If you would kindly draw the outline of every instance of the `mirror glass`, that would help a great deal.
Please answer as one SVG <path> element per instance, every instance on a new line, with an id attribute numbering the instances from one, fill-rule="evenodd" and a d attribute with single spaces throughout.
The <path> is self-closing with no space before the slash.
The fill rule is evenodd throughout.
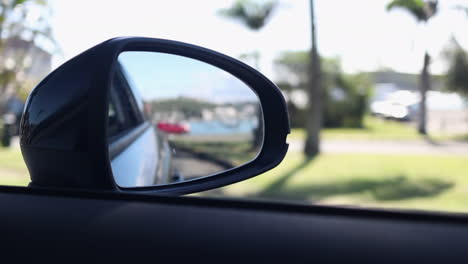
<path id="1" fill-rule="evenodd" d="M 153 52 L 124 52 L 119 55 L 114 71 L 110 93 L 108 131 L 109 151 L 112 170 L 116 183 L 122 187 L 138 187 L 171 184 L 214 175 L 250 162 L 259 154 L 263 141 L 263 118 L 260 101 L 254 91 L 239 79 L 221 69 L 204 62 L 176 55 Z"/>

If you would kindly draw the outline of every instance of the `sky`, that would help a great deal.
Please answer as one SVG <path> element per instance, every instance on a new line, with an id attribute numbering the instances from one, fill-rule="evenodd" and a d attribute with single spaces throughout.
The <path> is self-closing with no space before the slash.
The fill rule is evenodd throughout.
<path id="1" fill-rule="evenodd" d="M 54 67 L 58 66 L 66 60 L 95 45 L 110 38 L 120 36 L 140 36 L 171 39 L 203 46 L 237 58 L 242 54 L 258 50 L 261 56 L 260 71 L 270 78 L 275 78 L 272 62 L 281 52 L 288 51 L 305 50 L 310 47 L 310 33 L 309 0 L 281 0 L 271 19 L 264 28 L 257 32 L 250 31 L 242 24 L 217 15 L 218 10 L 230 6 L 234 0 L 201 0 L 197 1 L 179 0 L 166 1 L 160 0 L 52 0 L 53 15 L 52 22 L 55 37 L 62 49 L 62 53 L 54 57 Z M 397 71 L 415 73 L 421 70 L 423 53 L 426 48 L 433 57 L 432 72 L 442 74 L 446 66 L 441 52 L 448 43 L 452 35 L 468 50 L 468 15 L 453 8 L 460 3 L 468 6 L 468 0 L 440 0 L 440 12 L 428 25 L 419 24 L 408 14 L 400 10 L 388 12 L 384 9 L 389 0 L 315 0 L 318 48 L 322 56 L 339 58 L 345 72 L 370 71 L 383 68 L 390 68 Z"/>
<path id="2" fill-rule="evenodd" d="M 229 103 L 250 101 L 251 102 L 258 102 L 258 98 L 252 89 L 234 76 L 216 67 L 206 63 L 189 58 L 175 55 L 151 52 L 124 52 L 120 54 L 118 59 L 125 70 L 127 77 L 131 79 L 130 83 L 138 89 L 141 96 L 146 100 L 176 99 L 179 97 L 188 97 L 200 99 L 216 103 Z"/>

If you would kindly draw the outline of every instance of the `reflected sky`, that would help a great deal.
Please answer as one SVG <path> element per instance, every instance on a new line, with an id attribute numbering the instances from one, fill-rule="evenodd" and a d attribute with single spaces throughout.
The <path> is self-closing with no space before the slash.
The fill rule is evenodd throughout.
<path id="1" fill-rule="evenodd" d="M 209 64 L 185 57 L 169 54 L 153 52 L 123 52 L 118 59 L 145 100 L 177 98 L 182 96 L 209 100 L 217 103 L 232 102 L 256 102 L 258 100 L 254 92 L 245 84 L 237 78 L 226 72 Z"/>

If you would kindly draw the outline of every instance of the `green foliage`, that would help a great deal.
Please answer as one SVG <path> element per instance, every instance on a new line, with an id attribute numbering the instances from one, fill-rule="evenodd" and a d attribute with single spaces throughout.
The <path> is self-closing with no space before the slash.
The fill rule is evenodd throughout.
<path id="1" fill-rule="evenodd" d="M 363 121 L 367 108 L 367 104 L 372 85 L 367 75 L 363 74 L 347 75 L 340 72 L 336 72 L 334 81 L 335 89 L 339 89 L 341 93 L 345 95 L 345 99 L 339 100 L 334 99 L 329 95 L 327 99 L 328 101 L 325 110 L 325 116 L 324 123 L 325 127 L 351 127 L 359 128 L 363 127 Z"/>
<path id="2" fill-rule="evenodd" d="M 250 29 L 254 30 L 258 30 L 262 28 L 266 23 L 275 8 L 277 4 L 276 0 L 265 1 L 253 0 L 238 0 L 229 8 L 220 10 L 220 15 L 241 21 L 243 23 Z"/>
<path id="3" fill-rule="evenodd" d="M 29 0 L 14 0 L 12 4 L 13 8 L 14 7 L 18 5 L 22 4 L 28 1 Z"/>
<path id="4" fill-rule="evenodd" d="M 292 77 L 297 80 L 300 86 L 304 86 L 308 81 L 310 54 L 308 51 L 287 51 L 282 53 L 279 57 L 275 59 L 275 68 L 281 82 L 282 81 L 287 82 L 288 77 Z M 333 73 L 342 72 L 341 67 L 339 59 L 335 58 L 321 58 L 321 63 L 322 71 L 326 73 Z M 325 87 L 328 81 L 330 83 L 330 74 L 324 76 L 325 80 Z"/>
<path id="5" fill-rule="evenodd" d="M 367 107 L 367 102 L 371 91 L 372 83 L 366 74 L 351 75 L 343 73 L 338 59 L 332 58 L 322 58 L 322 81 L 326 94 L 325 98 L 324 121 L 323 123 L 325 127 L 362 127 L 364 115 Z M 287 93 L 297 89 L 306 90 L 308 79 L 308 63 L 310 54 L 306 51 L 295 51 L 293 52 L 285 52 L 275 60 L 275 68 L 279 77 L 278 86 Z M 298 109 L 292 101 L 288 104 L 291 120 L 292 127 L 304 127 L 305 117 L 305 110 Z M 335 94 L 341 95 L 342 98 L 336 98 Z"/>
<path id="6" fill-rule="evenodd" d="M 458 92 L 468 97 L 468 54 L 460 47 L 458 46 L 451 50 L 448 55 L 447 58 L 449 62 L 449 66 L 446 77 L 447 81 L 447 85 L 449 89 L 453 91 Z"/>
<path id="7" fill-rule="evenodd" d="M 400 8 L 405 10 L 412 14 L 418 22 L 427 22 L 430 18 L 436 14 L 438 7 L 438 0 L 427 0 L 429 1 L 421 0 L 392 0 L 386 7 L 388 11 L 389 11 L 395 8 Z"/>

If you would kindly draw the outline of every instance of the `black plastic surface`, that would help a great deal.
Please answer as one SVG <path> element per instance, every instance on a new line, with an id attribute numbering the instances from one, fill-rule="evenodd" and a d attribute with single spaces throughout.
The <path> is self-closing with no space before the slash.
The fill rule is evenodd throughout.
<path id="1" fill-rule="evenodd" d="M 159 39 L 139 38 L 115 38 L 100 44 L 88 50 L 69 61 L 52 73 L 35 88 L 29 97 L 21 125 L 21 148 L 31 176 L 32 186 L 112 190 L 116 191 L 183 194 L 196 192 L 219 187 L 246 179 L 267 171 L 280 163 L 287 151 L 286 137 L 289 132 L 289 125 L 284 98 L 278 88 L 270 81 L 257 71 L 241 62 L 211 50 L 180 42 Z M 256 92 L 260 100 L 264 117 L 264 143 L 261 151 L 255 160 L 240 167 L 212 176 L 170 185 L 140 188 L 120 188 L 114 181 L 110 166 L 107 142 L 107 126 L 109 91 L 117 56 L 124 51 L 149 51 L 175 54 L 206 62 L 222 69 L 239 78 Z"/>
<path id="2" fill-rule="evenodd" d="M 465 263 L 468 256 L 468 217 L 464 215 L 449 215 L 338 208 L 321 206 L 309 206 L 182 197 L 165 197 L 108 193 L 84 193 L 0 187 L 0 205 L 1 259 L 7 263 L 13 263 L 26 258 L 39 263 L 52 260 L 64 262 L 87 263 L 122 261 L 129 263 L 151 262 L 192 263 L 411 263 Z"/>

